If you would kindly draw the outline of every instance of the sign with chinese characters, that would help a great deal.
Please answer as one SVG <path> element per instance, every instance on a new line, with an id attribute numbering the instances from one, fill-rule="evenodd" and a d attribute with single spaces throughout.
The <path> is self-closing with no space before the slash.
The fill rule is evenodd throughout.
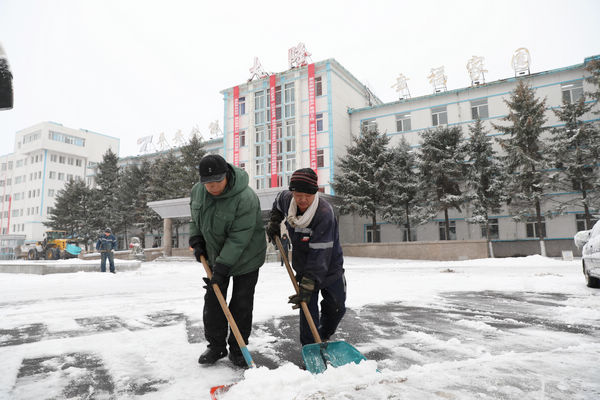
<path id="1" fill-rule="evenodd" d="M 431 72 L 428 78 L 434 89 L 434 93 L 436 93 L 447 90 L 446 89 L 447 77 L 444 72 L 444 66 L 439 66 L 441 67 L 431 69 Z"/>
<path id="2" fill-rule="evenodd" d="M 153 150 L 152 143 L 153 137 L 154 136 L 151 135 L 139 138 L 138 137 L 137 144 L 140 146 L 139 151 L 141 153 L 147 153 Z"/>
<path id="3" fill-rule="evenodd" d="M 239 104 L 239 86 L 235 86 L 233 90 L 233 163 L 235 166 L 239 166 Z"/>
<path id="4" fill-rule="evenodd" d="M 263 68 L 257 56 L 254 59 L 254 64 L 249 70 L 251 74 L 249 81 L 253 80 L 255 78 L 261 79 L 267 76 L 268 75 Z"/>
<path id="5" fill-rule="evenodd" d="M 473 56 L 467 63 L 466 67 L 469 73 L 471 81 L 471 85 L 478 85 L 485 82 L 484 72 L 489 72 L 484 69 L 483 62 L 484 58 L 482 57 Z"/>
<path id="6" fill-rule="evenodd" d="M 290 69 L 295 68 L 301 67 L 307 65 L 307 59 L 312 55 L 306 49 L 304 43 L 300 42 L 296 47 L 293 47 L 288 50 L 288 60 Z"/>
<path id="7" fill-rule="evenodd" d="M 308 89 L 309 111 L 309 146 L 310 168 L 317 172 L 317 159 L 316 150 L 317 146 L 316 133 L 316 103 L 315 80 L 315 63 L 308 64 Z"/>
<path id="8" fill-rule="evenodd" d="M 512 57 L 511 64 L 512 67 L 515 72 L 515 76 L 529 74 L 530 72 L 530 67 L 531 59 L 529 51 L 525 48 L 518 48 L 514 53 Z"/>
<path id="9" fill-rule="evenodd" d="M 270 112 L 271 134 L 271 187 L 278 187 L 277 180 L 277 138 L 276 103 L 276 76 L 271 74 L 270 79 Z"/>
<path id="10" fill-rule="evenodd" d="M 159 140 L 158 141 L 157 146 L 159 150 L 163 151 L 169 148 L 170 147 L 166 138 L 164 132 L 161 132 L 159 136 Z"/>
<path id="11" fill-rule="evenodd" d="M 406 81 L 410 79 L 406 77 L 402 74 L 399 74 L 398 76 L 395 84 L 390 87 L 395 88 L 398 93 L 401 100 L 402 99 L 410 98 L 410 92 L 408 88 L 407 83 Z"/>

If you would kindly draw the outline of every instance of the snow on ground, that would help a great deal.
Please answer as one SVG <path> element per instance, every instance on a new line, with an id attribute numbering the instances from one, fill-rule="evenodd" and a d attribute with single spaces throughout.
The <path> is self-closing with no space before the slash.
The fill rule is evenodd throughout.
<path id="1" fill-rule="evenodd" d="M 490 259 L 448 262 L 434 262 L 346 257 L 345 263 L 348 286 L 347 314 L 335 338 L 355 345 L 370 361 L 329 370 L 318 376 L 300 369 L 297 313 L 286 302 L 293 289 L 286 271 L 276 263 L 267 263 L 261 270 L 255 301 L 253 333 L 248 347 L 259 368 L 245 371 L 232 368 L 226 358 L 213 366 L 198 366 L 197 357 L 206 348 L 202 328 L 203 269 L 197 262 L 145 262 L 139 270 L 114 274 L 87 272 L 45 275 L 0 274 L 0 399 L 206 399 L 211 386 L 239 381 L 223 398 L 228 399 L 547 399 L 600 399 L 600 291 L 586 288 L 579 261 L 564 261 L 534 256 L 524 258 Z"/>

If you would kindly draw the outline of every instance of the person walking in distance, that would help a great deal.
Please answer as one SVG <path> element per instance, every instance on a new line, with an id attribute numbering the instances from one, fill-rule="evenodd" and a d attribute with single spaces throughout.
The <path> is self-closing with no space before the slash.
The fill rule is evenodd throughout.
<path id="1" fill-rule="evenodd" d="M 117 242 L 116 237 L 112 234 L 111 229 L 107 227 L 104 231 L 104 235 L 100 236 L 96 244 L 96 248 L 101 254 L 101 272 L 106 272 L 106 264 L 107 258 L 109 261 L 109 269 L 111 273 L 116 273 L 114 261 L 114 252 L 117 248 Z"/>
<path id="2" fill-rule="evenodd" d="M 296 273 L 296 279 L 299 284 L 299 293 L 288 297 L 293 309 L 299 308 L 301 302 L 306 302 L 308 308 L 323 341 L 327 341 L 335 332 L 346 310 L 346 283 L 344 274 L 342 249 L 339 240 L 339 230 L 332 206 L 318 195 L 318 175 L 309 168 L 295 170 L 290 180 L 289 189 L 279 193 L 274 201 L 266 231 L 270 240 L 274 242 L 276 237 L 281 235 L 281 222 L 284 221 L 292 244 L 292 266 Z M 304 314 L 300 311 L 300 340 L 303 346 L 315 342 Z M 319 292 L 322 297 L 320 315 L 318 302 Z"/>
<path id="3" fill-rule="evenodd" d="M 233 333 L 230 329 L 228 337 L 228 323 L 212 287 L 216 283 L 225 296 L 232 277 L 233 287 L 229 308 L 244 341 L 247 345 L 251 331 L 254 295 L 260 267 L 264 264 L 266 253 L 266 243 L 259 199 L 255 192 L 248 186 L 249 178 L 245 171 L 226 162 L 224 158 L 218 155 L 209 154 L 202 158 L 199 165 L 200 181 L 192 188 L 190 200 L 191 214 L 189 246 L 193 249 L 197 261 L 201 263 L 201 256 L 205 256 L 212 271 L 212 279 L 204 278 L 207 284 L 205 288 L 203 318 L 205 337 L 208 342 L 207 350 L 200 355 L 198 362 L 202 364 L 213 364 L 218 360 L 228 355 L 227 344 L 229 345 L 229 360 L 238 367 L 246 367 L 246 362 Z"/>

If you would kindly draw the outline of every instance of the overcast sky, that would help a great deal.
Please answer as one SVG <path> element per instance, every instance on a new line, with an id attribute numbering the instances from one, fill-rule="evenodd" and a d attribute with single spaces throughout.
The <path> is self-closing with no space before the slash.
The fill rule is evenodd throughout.
<path id="1" fill-rule="evenodd" d="M 218 120 L 223 127 L 223 100 L 220 91 L 247 81 L 255 55 L 267 71 L 280 72 L 288 69 L 287 50 L 303 41 L 315 62 L 333 57 L 385 102 L 397 100 L 397 94 L 392 86 L 401 72 L 406 76 L 412 97 L 433 93 L 428 78 L 431 68 L 445 66 L 448 90 L 470 85 L 465 63 L 473 56 L 485 57 L 486 82 L 515 76 L 510 63 L 515 49 L 526 46 L 532 57 L 531 70 L 537 72 L 582 63 L 585 57 L 600 54 L 600 0 L 542 1 L 353 1 L 235 1 L 19 0 L 0 0 L 0 41 L 6 52 L 14 77 L 15 109 L 0 112 L 0 155 L 14 151 L 14 133 L 42 121 L 54 121 L 73 128 L 83 128 L 121 139 L 120 156 L 139 154 L 138 138 L 164 132 L 169 141 L 179 129 L 186 137 L 195 125 L 207 139 L 211 121 Z"/>

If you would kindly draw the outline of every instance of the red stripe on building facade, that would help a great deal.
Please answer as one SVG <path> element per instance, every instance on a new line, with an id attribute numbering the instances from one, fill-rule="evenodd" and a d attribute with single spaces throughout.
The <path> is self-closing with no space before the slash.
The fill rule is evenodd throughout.
<path id="1" fill-rule="evenodd" d="M 234 116 L 233 121 L 233 163 L 235 166 L 239 166 L 239 149 L 240 145 L 239 140 L 239 87 L 235 86 L 233 90 L 233 112 Z"/>
<path id="2" fill-rule="evenodd" d="M 277 180 L 277 133 L 276 110 L 276 86 L 276 76 L 271 74 L 270 79 L 270 111 L 271 133 L 271 187 L 278 187 Z"/>
<path id="3" fill-rule="evenodd" d="M 309 109 L 309 146 L 310 164 L 310 168 L 317 172 L 317 153 L 316 126 L 316 107 L 315 84 L 315 63 L 308 64 L 308 87 Z"/>

